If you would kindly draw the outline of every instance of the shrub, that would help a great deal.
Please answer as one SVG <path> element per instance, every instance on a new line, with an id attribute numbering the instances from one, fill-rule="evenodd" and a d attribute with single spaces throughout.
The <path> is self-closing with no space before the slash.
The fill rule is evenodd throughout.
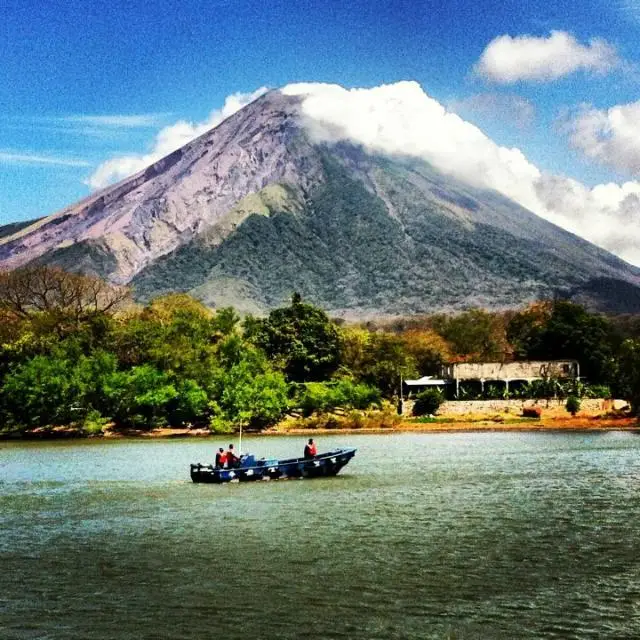
<path id="1" fill-rule="evenodd" d="M 218 435 L 230 434 L 234 432 L 234 428 L 232 424 L 221 415 L 219 408 L 212 402 L 214 414 L 210 419 L 209 424 L 209 428 L 212 433 Z"/>
<path id="2" fill-rule="evenodd" d="M 607 385 L 588 385 L 586 387 L 584 397 L 591 398 L 596 398 L 609 399 L 613 397 L 610 387 Z"/>
<path id="3" fill-rule="evenodd" d="M 580 409 L 581 404 L 579 399 L 575 396 L 568 396 L 565 406 L 566 410 L 574 417 Z"/>
<path id="4" fill-rule="evenodd" d="M 331 388 L 326 383 L 313 382 L 305 384 L 298 398 L 297 403 L 301 410 L 304 416 L 308 417 L 314 413 L 321 413 L 334 407 L 334 395 Z"/>
<path id="5" fill-rule="evenodd" d="M 440 391 L 436 389 L 428 389 L 417 394 L 413 410 L 413 415 L 415 416 L 432 415 L 436 413 L 444 401 L 444 397 Z"/>
<path id="6" fill-rule="evenodd" d="M 341 406 L 346 408 L 363 410 L 380 403 L 381 396 L 380 391 L 376 388 L 363 383 L 357 383 L 349 379 L 342 379 L 335 384 L 334 391 L 334 398 L 335 406 Z"/>
<path id="7" fill-rule="evenodd" d="M 496 400 L 509 399 L 510 395 L 509 391 L 506 389 L 505 385 L 495 384 L 489 384 L 485 389 L 484 395 L 486 399 L 492 400 Z"/>
<path id="8" fill-rule="evenodd" d="M 343 379 L 333 383 L 311 382 L 303 385 L 297 399 L 297 403 L 304 416 L 330 411 L 337 408 L 364 410 L 375 404 L 380 404 L 380 393 L 378 389 L 362 383 L 357 383 L 349 379 Z"/>
<path id="9" fill-rule="evenodd" d="M 82 427 L 82 431 L 88 435 L 96 435 L 102 433 L 103 429 L 110 421 L 109 419 L 102 416 L 99 411 L 94 410 L 90 410 L 83 420 Z"/>

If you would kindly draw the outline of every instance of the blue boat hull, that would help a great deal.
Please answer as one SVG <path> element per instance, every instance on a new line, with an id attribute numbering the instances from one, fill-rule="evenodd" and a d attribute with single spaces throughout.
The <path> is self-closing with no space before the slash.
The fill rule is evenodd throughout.
<path id="1" fill-rule="evenodd" d="M 210 464 L 191 463 L 190 468 L 190 474 L 193 482 L 218 484 L 234 481 L 246 482 L 261 480 L 271 480 L 291 478 L 311 478 L 335 476 L 352 459 L 356 452 L 355 448 L 341 449 L 319 454 L 309 459 L 299 458 L 280 460 L 251 460 L 251 463 L 245 465 L 244 460 L 239 467 L 230 469 L 218 469 Z"/>

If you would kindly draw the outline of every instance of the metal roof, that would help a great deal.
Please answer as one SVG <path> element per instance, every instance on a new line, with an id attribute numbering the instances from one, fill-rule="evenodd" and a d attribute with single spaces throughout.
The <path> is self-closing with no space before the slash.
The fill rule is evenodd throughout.
<path id="1" fill-rule="evenodd" d="M 450 383 L 442 379 L 437 379 L 432 376 L 424 376 L 416 380 L 405 380 L 404 383 L 408 386 L 442 386 Z"/>

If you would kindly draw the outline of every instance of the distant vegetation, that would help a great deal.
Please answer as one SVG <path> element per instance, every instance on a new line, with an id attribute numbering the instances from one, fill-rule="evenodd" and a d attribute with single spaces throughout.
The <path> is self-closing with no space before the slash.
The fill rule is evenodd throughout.
<path id="1" fill-rule="evenodd" d="M 589 384 L 543 380 L 520 392 L 541 397 L 571 397 L 566 410 L 576 409 L 578 397 L 610 394 L 627 399 L 636 415 L 640 409 L 640 318 L 630 316 L 608 317 L 587 312 L 582 306 L 563 301 L 539 302 L 518 312 L 491 313 L 477 309 L 454 315 L 437 314 L 399 319 L 392 322 L 351 325 L 331 320 L 323 311 L 294 295 L 289 305 L 273 310 L 265 319 L 248 316 L 243 319 L 230 307 L 212 311 L 184 293 L 156 298 L 143 307 L 133 304 L 126 289 L 113 287 L 96 278 L 70 274 L 53 267 L 28 267 L 0 275 L 0 431 L 21 433 L 38 427 L 75 425 L 89 433 L 100 431 L 105 424 L 146 429 L 158 426 L 206 426 L 217 432 L 233 431 L 241 425 L 258 430 L 278 422 L 286 413 L 294 411 L 307 417 L 335 410 L 362 410 L 397 400 L 401 377 L 436 374 L 442 362 L 529 359 L 578 359 Z M 420 399 L 419 412 L 434 414 L 441 399 L 430 392 Z M 485 396 L 505 392 L 487 387 Z"/>

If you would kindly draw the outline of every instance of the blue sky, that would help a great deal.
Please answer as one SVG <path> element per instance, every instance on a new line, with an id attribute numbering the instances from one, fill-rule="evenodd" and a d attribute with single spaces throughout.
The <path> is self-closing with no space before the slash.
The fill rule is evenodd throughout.
<path id="1" fill-rule="evenodd" d="M 427 94 L 475 124 L 499 145 L 519 147 L 533 164 L 554 174 L 573 177 L 588 186 L 610 181 L 621 183 L 638 177 L 632 160 L 611 158 L 611 154 L 570 144 L 569 136 L 561 131 L 558 118 L 586 103 L 597 111 L 640 101 L 637 43 L 640 39 L 640 0 L 557 0 L 553 3 L 534 0 L 453 0 L 447 3 L 428 0 L 235 0 L 130 2 L 4 0 L 0 25 L 0 224 L 49 214 L 91 192 L 85 182 L 97 167 L 114 156 L 149 153 L 158 130 L 179 120 L 204 121 L 213 109 L 220 108 L 229 94 L 253 91 L 261 86 L 278 87 L 295 82 L 329 82 L 348 87 L 370 87 L 405 80 L 416 80 Z M 566 32 L 585 48 L 595 37 L 615 51 L 616 68 L 605 72 L 579 69 L 548 81 L 524 80 L 505 83 L 474 71 L 489 44 L 501 35 L 548 38 L 552 31 Z M 514 119 L 515 110 L 493 106 L 515 103 L 527 106 L 526 117 Z"/>

